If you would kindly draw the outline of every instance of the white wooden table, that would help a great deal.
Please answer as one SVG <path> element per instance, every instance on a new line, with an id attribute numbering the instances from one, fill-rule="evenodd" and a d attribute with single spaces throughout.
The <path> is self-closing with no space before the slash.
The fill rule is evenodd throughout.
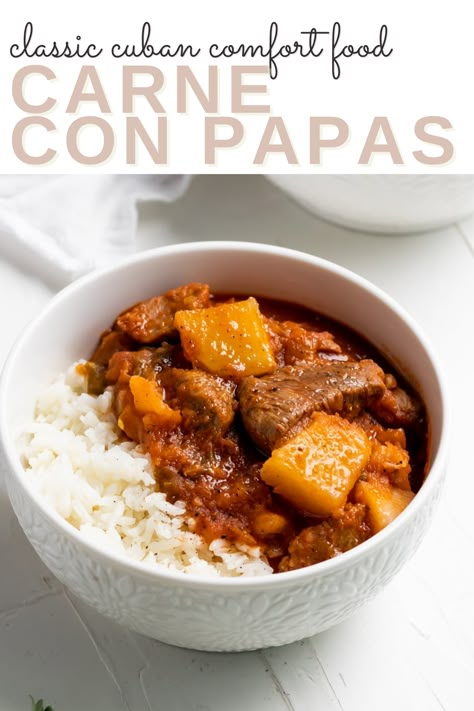
<path id="1" fill-rule="evenodd" d="M 415 557 L 376 600 L 340 626 L 298 644 L 251 653 L 221 655 L 178 649 L 135 635 L 102 618 L 66 592 L 37 558 L 16 521 L 0 480 L 0 711 L 20 711 L 32 708 L 28 695 L 46 700 L 57 711 L 156 711 L 284 711 L 469 711 L 474 708 L 474 405 L 473 367 L 474 341 L 474 219 L 433 233 L 392 237 L 353 233 L 319 221 L 296 206 L 260 176 L 207 177 L 195 179 L 188 194 L 176 205 L 143 205 L 138 242 L 142 250 L 166 243 L 206 239 L 240 239 L 275 243 L 315 253 L 351 268 L 385 289 L 408 309 L 430 337 L 444 365 L 454 413 L 451 456 L 445 494 L 430 532 Z M 0 257 L 0 364 L 22 326 L 40 310 L 53 293 L 46 286 Z"/>

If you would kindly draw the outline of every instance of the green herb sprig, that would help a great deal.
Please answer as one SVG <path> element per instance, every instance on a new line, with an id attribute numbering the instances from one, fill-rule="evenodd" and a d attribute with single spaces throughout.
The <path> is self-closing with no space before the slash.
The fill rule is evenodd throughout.
<path id="1" fill-rule="evenodd" d="M 30 694 L 30 697 L 32 705 L 32 711 L 54 711 L 53 707 L 49 705 L 45 706 L 43 700 L 41 699 L 40 698 L 37 702 Z"/>

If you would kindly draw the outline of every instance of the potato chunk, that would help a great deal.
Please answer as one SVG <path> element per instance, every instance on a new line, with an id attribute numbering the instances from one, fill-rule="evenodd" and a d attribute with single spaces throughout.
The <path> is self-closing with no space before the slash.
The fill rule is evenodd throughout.
<path id="1" fill-rule="evenodd" d="M 364 481 L 357 482 L 354 494 L 357 502 L 365 504 L 369 510 L 369 519 L 374 533 L 378 532 L 394 520 L 406 507 L 414 497 L 414 493 L 410 491 L 399 489 L 374 478 Z"/>
<path id="2" fill-rule="evenodd" d="M 370 454 L 370 442 L 362 428 L 336 415 L 329 415 L 323 412 L 315 412 L 312 417 L 310 424 L 280 447 L 274 450 L 271 456 L 263 465 L 261 472 L 262 479 L 280 495 L 288 500 L 300 510 L 319 516 L 327 516 L 341 508 L 345 503 L 348 495 L 364 468 Z"/>
<path id="3" fill-rule="evenodd" d="M 372 443 L 372 449 L 367 468 L 367 470 L 379 475 L 379 478 L 384 475 L 388 476 L 391 484 L 399 488 L 407 491 L 411 491 L 409 476 L 411 469 L 408 452 L 397 445 L 395 445 L 388 441 L 384 445 L 375 439 Z"/>
<path id="4" fill-rule="evenodd" d="M 181 421 L 181 415 L 179 411 L 174 410 L 167 405 L 163 398 L 163 395 L 155 382 L 139 376 L 132 376 L 129 381 L 129 385 L 133 398 L 135 408 L 138 414 L 144 417 L 148 423 L 152 423 L 173 426 L 177 426 Z"/>
<path id="5" fill-rule="evenodd" d="M 276 362 L 257 302 L 253 297 L 244 301 L 220 304 L 206 309 L 181 311 L 175 314 L 175 325 L 179 332 L 185 356 L 195 366 L 224 377 L 235 377 L 242 378 L 249 375 L 259 375 L 271 372 L 276 368 Z"/>

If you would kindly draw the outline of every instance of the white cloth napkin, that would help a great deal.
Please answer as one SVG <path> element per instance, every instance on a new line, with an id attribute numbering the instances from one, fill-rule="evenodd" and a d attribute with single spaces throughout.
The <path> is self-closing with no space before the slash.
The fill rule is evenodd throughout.
<path id="1" fill-rule="evenodd" d="M 94 268 L 107 265 L 116 259 L 134 251 L 138 200 L 172 201 L 182 195 L 189 183 L 190 177 L 177 175 L 143 175 L 46 176 L 0 176 L 0 256 L 10 260 L 56 287 L 60 287 Z"/>

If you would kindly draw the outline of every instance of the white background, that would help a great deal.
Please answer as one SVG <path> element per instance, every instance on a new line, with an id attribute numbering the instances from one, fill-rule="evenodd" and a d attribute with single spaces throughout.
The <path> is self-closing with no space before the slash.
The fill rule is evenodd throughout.
<path id="1" fill-rule="evenodd" d="M 474 151 L 469 78 L 472 67 L 470 5 L 466 0 L 399 2 L 385 3 L 369 0 L 310 3 L 305 1 L 247 0 L 225 5 L 210 0 L 151 3 L 144 0 L 110 3 L 87 0 L 74 4 L 48 0 L 10 3 L 0 25 L 0 99 L 1 113 L 0 152 L 3 172 L 86 172 L 92 170 L 73 161 L 68 154 L 65 141 L 67 128 L 76 117 L 64 113 L 81 64 L 92 60 L 68 59 L 11 59 L 9 45 L 20 42 L 26 21 L 34 22 L 35 31 L 33 44 L 72 41 L 78 35 L 107 49 L 95 62 L 113 113 L 105 117 L 115 131 L 115 151 L 107 162 L 92 169 L 98 172 L 304 172 L 310 170 L 326 172 L 472 172 Z M 139 42 L 143 21 L 151 22 L 153 44 L 186 42 L 204 48 L 200 56 L 191 62 L 200 80 L 206 76 L 208 63 L 220 63 L 220 114 L 226 116 L 230 110 L 230 63 L 259 63 L 263 60 L 210 60 L 206 50 L 211 43 L 264 43 L 272 20 L 279 22 L 281 40 L 291 42 L 299 38 L 299 33 L 312 27 L 327 31 L 336 20 L 342 24 L 342 43 L 376 43 L 381 24 L 388 24 L 388 47 L 393 47 L 393 54 L 387 59 L 355 58 L 343 61 L 341 79 L 334 81 L 330 73 L 329 46 L 321 58 L 279 60 L 279 78 L 268 83 L 272 115 L 283 117 L 300 165 L 290 167 L 283 155 L 270 156 L 264 166 L 252 166 L 267 115 L 241 115 L 246 131 L 240 147 L 220 151 L 216 167 L 204 165 L 204 114 L 197 101 L 192 101 L 188 115 L 176 116 L 175 85 L 176 59 L 126 60 L 140 64 L 156 63 L 165 73 L 167 82 L 160 96 L 169 120 L 169 153 L 167 166 L 155 166 L 143 150 L 136 166 L 125 165 L 125 123 L 121 103 L 121 59 L 111 59 L 108 50 L 114 42 Z M 11 150 L 11 129 L 24 114 L 15 106 L 11 94 L 12 75 L 25 63 L 47 63 L 57 73 L 57 82 L 34 78 L 27 92 L 44 96 L 45 87 L 59 103 L 48 115 L 58 130 L 47 135 L 42 128 L 33 130 L 29 138 L 38 154 L 50 145 L 58 154 L 50 164 L 37 168 L 22 164 Z M 411 153 L 423 146 L 414 134 L 414 123 L 420 116 L 443 115 L 454 125 L 448 136 L 456 148 L 452 162 L 439 168 L 417 163 Z M 325 151 L 321 167 L 309 165 L 309 120 L 309 116 L 341 116 L 351 127 L 350 139 L 344 147 Z M 368 167 L 356 164 L 374 116 L 388 116 L 405 165 L 395 167 L 388 155 L 376 155 Z M 151 133 L 157 120 L 142 101 L 137 103 L 137 112 Z M 98 138 L 91 129 L 82 135 L 84 153 L 93 151 Z M 97 114 L 96 104 L 82 105 L 81 114 Z M 438 153 L 440 148 L 427 148 L 427 152 Z"/>

